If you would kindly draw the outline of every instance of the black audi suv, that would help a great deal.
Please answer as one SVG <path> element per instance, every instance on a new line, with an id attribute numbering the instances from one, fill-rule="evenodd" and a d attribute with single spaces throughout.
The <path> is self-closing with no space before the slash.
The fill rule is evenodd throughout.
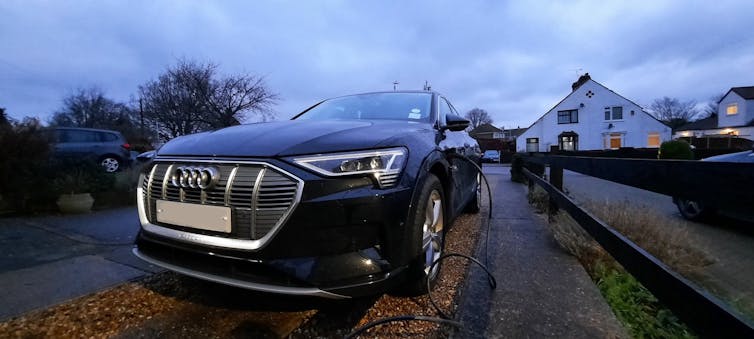
<path id="1" fill-rule="evenodd" d="M 434 281 L 438 270 L 429 267 L 443 252 L 445 232 L 459 213 L 479 211 L 480 184 L 476 166 L 481 156 L 478 144 L 464 131 L 470 125 L 441 94 L 427 91 L 399 91 L 350 95 L 322 101 L 288 121 L 243 125 L 176 138 L 165 144 L 144 168 L 138 190 L 138 209 L 141 227 L 133 252 L 145 261 L 183 274 L 221 283 L 266 292 L 339 298 L 376 294 L 395 288 L 414 293 L 423 293 L 426 279 Z"/>

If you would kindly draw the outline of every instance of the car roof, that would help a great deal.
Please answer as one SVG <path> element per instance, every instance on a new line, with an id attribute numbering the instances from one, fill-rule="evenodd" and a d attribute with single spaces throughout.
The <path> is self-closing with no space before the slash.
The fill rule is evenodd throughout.
<path id="1" fill-rule="evenodd" d="M 324 101 L 332 99 L 353 96 L 365 95 L 378 94 L 403 93 L 427 94 L 442 96 L 440 93 L 434 91 L 414 90 L 397 90 L 395 91 L 378 91 L 368 92 L 349 94 L 333 97 L 322 101 Z"/>
<path id="2" fill-rule="evenodd" d="M 53 127 L 54 130 L 79 130 L 84 131 L 103 132 L 121 134 L 120 132 L 114 130 L 98 129 L 90 128 L 70 127 Z"/>

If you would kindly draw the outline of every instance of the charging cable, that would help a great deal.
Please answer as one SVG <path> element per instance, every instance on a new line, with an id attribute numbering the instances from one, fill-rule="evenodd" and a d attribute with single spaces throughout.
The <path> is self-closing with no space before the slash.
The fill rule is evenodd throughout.
<path id="1" fill-rule="evenodd" d="M 469 158 L 461 154 L 453 153 L 447 155 L 452 158 L 456 158 L 464 160 L 471 164 L 477 169 L 478 173 L 486 185 L 489 204 L 486 229 L 484 250 L 485 264 L 483 264 L 476 258 L 462 254 L 456 253 L 449 253 L 442 255 L 431 263 L 429 270 L 430 272 L 442 261 L 448 258 L 454 257 L 458 257 L 466 259 L 474 263 L 483 269 L 487 276 L 488 282 L 491 289 L 496 289 L 497 283 L 495 278 L 489 270 L 487 266 L 489 262 L 488 257 L 489 235 L 492 216 L 492 196 L 489 183 L 480 166 Z M 426 280 L 429 301 L 440 317 L 434 317 L 414 315 L 403 315 L 379 319 L 358 328 L 344 337 L 348 339 L 354 338 L 360 334 L 371 328 L 387 323 L 403 321 L 417 321 L 432 322 L 450 325 L 459 328 L 463 327 L 462 323 L 451 318 L 450 315 L 441 309 L 436 302 L 433 297 L 429 279 Z"/>

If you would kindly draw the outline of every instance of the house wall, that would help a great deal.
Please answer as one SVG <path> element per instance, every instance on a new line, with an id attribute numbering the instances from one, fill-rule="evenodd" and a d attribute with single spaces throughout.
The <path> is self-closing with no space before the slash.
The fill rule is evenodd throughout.
<path id="1" fill-rule="evenodd" d="M 671 135 L 668 127 L 651 117 L 638 106 L 596 82 L 589 80 L 570 94 L 557 105 L 538 120 L 525 132 L 517 138 L 517 151 L 526 151 L 526 139 L 535 137 L 539 138 L 539 152 L 546 152 L 550 150 L 551 145 L 558 145 L 558 135 L 567 131 L 572 131 L 578 134 L 578 150 L 597 150 L 604 149 L 605 135 L 611 133 L 621 133 L 623 137 L 622 147 L 634 147 L 638 148 L 647 147 L 647 139 L 650 132 L 659 133 L 661 141 L 670 140 Z M 578 123 L 564 124 L 558 124 L 558 111 L 578 109 Z M 604 117 L 605 107 L 623 106 L 623 119 L 606 121 Z"/>
<path id="2" fill-rule="evenodd" d="M 746 100 L 731 90 L 720 102 L 718 109 L 718 127 L 742 126 L 746 124 L 754 118 L 754 104 L 748 104 Z M 729 104 L 736 103 L 738 104 L 738 114 L 732 115 L 727 115 L 726 111 Z"/>
<path id="3" fill-rule="evenodd" d="M 732 132 L 741 138 L 749 139 L 754 141 L 754 127 L 734 127 L 736 128 L 720 127 L 722 128 L 703 130 L 693 130 L 679 131 L 673 134 L 673 139 L 681 138 L 686 137 L 691 137 L 702 138 L 708 136 L 713 136 L 718 137 Z"/>

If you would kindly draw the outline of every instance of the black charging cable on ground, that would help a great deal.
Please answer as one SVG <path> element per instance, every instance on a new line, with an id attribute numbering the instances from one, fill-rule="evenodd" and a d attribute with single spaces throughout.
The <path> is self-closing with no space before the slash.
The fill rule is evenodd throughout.
<path id="1" fill-rule="evenodd" d="M 462 159 L 474 165 L 487 188 L 489 207 L 486 229 L 484 253 L 485 259 L 485 264 L 473 257 L 457 253 L 450 253 L 442 255 L 434 261 L 432 263 L 429 268 L 430 272 L 442 261 L 448 258 L 455 257 L 459 257 L 464 258 L 474 263 L 483 269 L 487 276 L 489 285 L 492 289 L 496 289 L 497 285 L 496 280 L 487 267 L 488 262 L 488 247 L 490 226 L 492 217 L 492 196 L 489 183 L 480 166 L 466 156 L 454 153 L 449 153 L 450 157 Z M 354 338 L 369 329 L 387 323 L 405 321 L 418 321 L 433 322 L 443 324 L 447 324 L 459 328 L 463 326 L 461 322 L 454 320 L 438 306 L 433 297 L 429 279 L 426 280 L 428 294 L 427 292 L 431 304 L 441 317 L 434 317 L 414 315 L 403 315 L 379 319 L 358 328 L 344 337 L 348 339 Z M 481 204 L 481 201 L 476 202 Z"/>

